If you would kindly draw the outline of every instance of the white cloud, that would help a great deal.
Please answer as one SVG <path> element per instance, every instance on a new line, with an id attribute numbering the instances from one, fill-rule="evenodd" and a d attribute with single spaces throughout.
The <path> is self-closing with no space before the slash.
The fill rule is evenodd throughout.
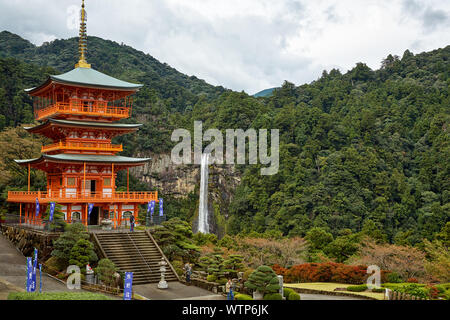
<path id="1" fill-rule="evenodd" d="M 408 48 L 416 53 L 450 45 L 450 3 L 436 0 L 372 1 L 328 0 L 310 1 L 278 0 L 156 0 L 152 1 L 136 0 L 86 0 L 88 15 L 88 34 L 124 43 L 143 51 L 189 75 L 195 75 L 213 84 L 253 93 L 266 88 L 278 86 L 285 80 L 300 84 L 317 79 L 323 70 L 338 67 L 344 72 L 359 62 L 365 62 L 373 69 L 378 68 L 381 60 L 390 53 L 400 55 Z M 76 36 L 76 31 L 67 28 L 67 8 L 73 5 L 79 6 L 80 1 L 70 0 L 47 1 L 43 0 L 0 0 L 0 10 L 2 17 L 0 28 L 15 32 L 37 44 L 57 38 L 66 38 Z"/>

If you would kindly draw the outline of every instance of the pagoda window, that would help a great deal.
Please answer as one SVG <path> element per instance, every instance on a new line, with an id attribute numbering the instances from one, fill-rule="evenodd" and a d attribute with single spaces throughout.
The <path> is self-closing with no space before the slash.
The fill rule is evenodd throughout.
<path id="1" fill-rule="evenodd" d="M 70 177 L 71 178 L 67 178 L 67 186 L 73 187 L 76 186 L 76 178 Z"/>
<path id="2" fill-rule="evenodd" d="M 111 183 L 111 178 L 104 178 L 103 182 L 103 186 L 107 187 L 111 187 L 112 186 Z"/>

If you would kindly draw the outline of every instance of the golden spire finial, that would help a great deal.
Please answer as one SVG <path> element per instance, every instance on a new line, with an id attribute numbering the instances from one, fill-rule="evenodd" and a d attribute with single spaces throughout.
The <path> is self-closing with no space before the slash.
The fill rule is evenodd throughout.
<path id="1" fill-rule="evenodd" d="M 87 29 L 86 25 L 87 17 L 84 0 L 82 0 L 82 4 L 81 15 L 80 23 L 79 44 L 79 62 L 74 66 L 77 68 L 81 67 L 82 68 L 91 68 L 91 65 L 87 63 L 86 59 L 87 45 Z"/>

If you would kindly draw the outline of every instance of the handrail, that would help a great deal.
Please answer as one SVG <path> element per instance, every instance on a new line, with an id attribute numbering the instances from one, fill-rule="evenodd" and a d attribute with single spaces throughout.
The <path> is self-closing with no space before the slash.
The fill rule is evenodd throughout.
<path id="1" fill-rule="evenodd" d="M 134 246 L 141 257 L 141 258 L 147 266 L 151 273 L 152 271 L 152 270 L 147 262 L 134 242 L 129 233 L 128 232 L 126 233 L 128 237 Z"/>
<path id="2" fill-rule="evenodd" d="M 41 120 L 51 115 L 58 113 L 81 115 L 104 116 L 118 118 L 128 118 L 130 115 L 130 107 L 123 107 L 109 106 L 106 104 L 101 104 L 93 100 L 93 104 L 88 105 L 78 102 L 73 102 L 67 103 L 57 102 L 49 106 L 35 111 L 35 115 L 37 120 Z"/>
<path id="3" fill-rule="evenodd" d="M 161 248 L 159 246 L 154 238 L 151 234 L 148 229 L 145 231 L 153 243 L 167 263 L 171 269 L 173 273 L 174 273 L 178 280 L 179 282 L 180 280 L 180 278 L 178 274 L 166 256 L 163 252 Z"/>
<path id="4" fill-rule="evenodd" d="M 8 201 L 23 201 L 28 200 L 34 202 L 38 197 L 39 201 L 44 200 L 55 201 L 55 202 L 67 200 L 74 201 L 86 201 L 90 200 L 105 201 L 127 201 L 131 200 L 148 201 L 154 201 L 159 202 L 157 191 L 141 192 L 109 192 L 111 193 L 103 192 L 66 192 L 68 190 L 60 189 L 49 192 L 31 191 L 33 192 L 21 191 L 8 191 Z"/>
<path id="5" fill-rule="evenodd" d="M 123 151 L 123 145 L 119 145 L 107 143 L 93 142 L 61 142 L 63 141 L 57 143 L 41 147 L 41 152 L 47 152 L 55 150 L 64 149 L 88 150 L 111 151 L 115 151 L 119 152 Z"/>

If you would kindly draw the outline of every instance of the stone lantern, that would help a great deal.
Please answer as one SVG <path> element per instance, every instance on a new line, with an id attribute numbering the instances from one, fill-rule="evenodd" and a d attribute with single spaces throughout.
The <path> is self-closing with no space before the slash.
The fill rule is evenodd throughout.
<path id="1" fill-rule="evenodd" d="M 161 280 L 158 284 L 158 288 L 161 289 L 166 289 L 168 288 L 168 284 L 166 280 L 165 282 L 165 274 L 167 270 L 166 269 L 167 263 L 163 257 L 159 263 L 160 268 L 159 270 L 161 273 Z"/>

